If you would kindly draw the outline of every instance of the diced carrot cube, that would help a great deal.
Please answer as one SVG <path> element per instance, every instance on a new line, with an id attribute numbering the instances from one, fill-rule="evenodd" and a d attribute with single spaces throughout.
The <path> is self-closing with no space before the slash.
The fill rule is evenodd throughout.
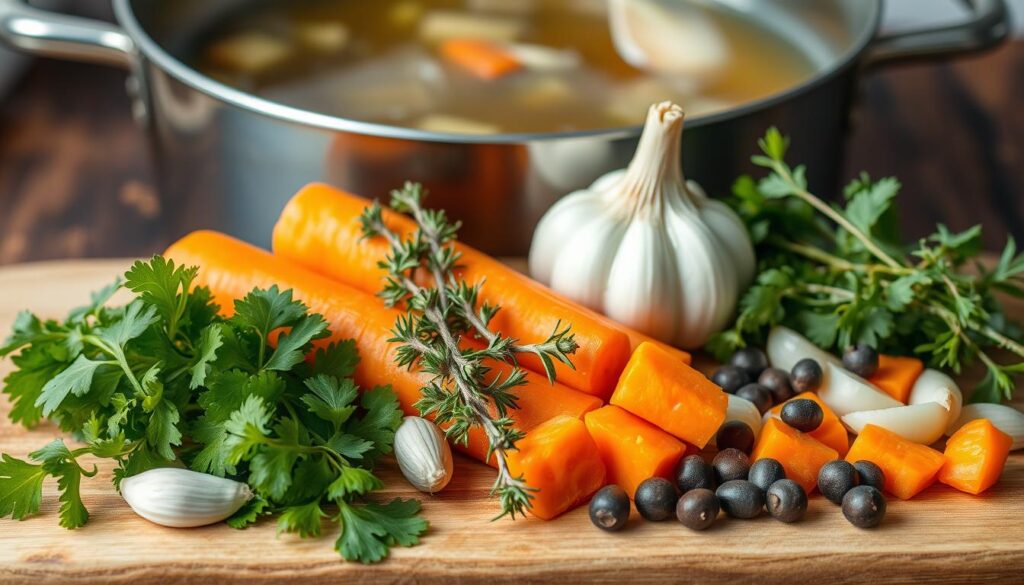
<path id="1" fill-rule="evenodd" d="M 508 453 L 509 469 L 513 476 L 521 475 L 528 486 L 534 488 L 531 512 L 538 517 L 548 521 L 584 502 L 605 483 L 606 471 L 596 444 L 589 434 L 583 421 L 575 417 L 564 415 L 552 419 L 536 427 L 517 442 L 517 450 Z"/>
<path id="2" fill-rule="evenodd" d="M 988 419 L 978 419 L 968 423 L 955 432 L 947 441 L 944 454 L 946 461 L 938 476 L 939 481 L 961 491 L 977 495 L 988 489 L 999 480 L 1012 445 L 1012 438 L 997 428 Z"/>
<path id="3" fill-rule="evenodd" d="M 808 399 L 818 403 L 824 413 L 823 422 L 818 428 L 808 434 L 824 444 L 836 450 L 840 456 L 845 456 L 849 449 L 849 434 L 841 421 L 814 392 L 806 392 L 792 398 L 786 402 L 798 399 Z M 772 408 L 769 412 L 774 417 L 780 417 L 785 402 Z"/>
<path id="4" fill-rule="evenodd" d="M 857 437 L 845 459 L 851 463 L 861 460 L 871 461 L 880 467 L 885 475 L 885 490 L 904 500 L 911 498 L 934 483 L 945 462 L 943 454 L 926 446 L 911 442 L 897 434 L 877 426 L 868 424 Z"/>
<path id="5" fill-rule="evenodd" d="M 653 343 L 645 342 L 635 349 L 609 402 L 652 423 L 676 437 L 703 449 L 725 420 L 728 396 L 702 373 L 679 360 L 677 356 Z"/>
<path id="6" fill-rule="evenodd" d="M 631 496 L 642 481 L 655 476 L 671 479 L 675 466 L 687 449 L 682 442 L 646 421 L 614 405 L 609 405 L 585 414 L 585 423 L 600 452 L 607 471 L 607 481 L 621 487 Z"/>
<path id="7" fill-rule="evenodd" d="M 786 473 L 786 477 L 799 483 L 809 495 L 816 488 L 819 470 L 827 463 L 840 457 L 837 451 L 815 439 L 809 434 L 800 432 L 779 420 L 773 418 L 767 420 L 761 431 L 751 456 L 752 461 L 768 458 L 777 460 L 783 467 Z"/>
<path id="8" fill-rule="evenodd" d="M 883 354 L 879 356 L 879 367 L 875 374 L 870 377 L 868 381 L 897 400 L 905 404 L 916 380 L 924 370 L 924 363 L 919 359 L 912 357 L 891 356 Z"/>

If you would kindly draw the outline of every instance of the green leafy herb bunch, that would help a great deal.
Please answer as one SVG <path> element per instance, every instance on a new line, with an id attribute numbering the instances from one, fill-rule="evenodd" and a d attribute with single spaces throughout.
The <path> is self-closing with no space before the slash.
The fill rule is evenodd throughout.
<path id="1" fill-rule="evenodd" d="M 0 349 L 0 357 L 10 355 L 16 369 L 5 378 L 3 391 L 12 400 L 11 420 L 30 427 L 47 418 L 82 445 L 70 445 L 58 439 L 22 460 L 4 454 L 0 460 L 0 515 L 21 519 L 39 512 L 45 478 L 57 478 L 61 526 L 72 529 L 84 525 L 89 516 L 80 496 L 81 479 L 95 476 L 98 468 L 82 460 L 88 456 L 114 460 L 114 486 L 127 477 L 158 467 L 178 465 L 247 483 L 256 496 L 227 523 L 240 529 L 267 515 L 277 515 L 279 530 L 305 537 L 319 536 L 326 522 L 339 531 L 336 546 L 343 558 L 373 563 L 385 557 L 390 546 L 415 544 L 427 525 L 415 500 L 374 501 L 366 497 L 383 485 L 373 470 L 380 457 L 390 452 L 401 415 L 395 395 L 387 386 L 360 391 L 350 377 L 359 359 L 353 341 L 320 344 L 312 361 L 305 360 L 315 341 L 330 337 L 325 319 L 277 288 L 254 290 L 234 304 L 233 317 L 223 318 L 208 289 L 194 286 L 198 270 L 157 256 L 134 264 L 121 281 L 93 295 L 91 304 L 71 312 L 64 321 L 46 320 L 25 311 L 17 318 L 12 335 Z M 109 299 L 124 286 L 136 296 L 125 306 L 107 307 Z"/>
<path id="2" fill-rule="evenodd" d="M 742 176 L 735 184 L 732 205 L 742 215 L 758 248 L 760 274 L 742 299 L 735 325 L 711 339 L 708 348 L 720 358 L 747 344 L 762 342 L 769 327 L 778 323 L 789 325 L 823 348 L 839 351 L 853 344 L 867 344 L 896 355 L 916 354 L 932 365 L 958 372 L 975 358 L 984 363 L 986 374 L 972 396 L 972 401 L 995 402 L 1011 397 L 1014 377 L 1024 371 L 1024 345 L 1020 344 L 1021 330 L 1007 319 L 996 293 L 1024 297 L 1024 259 L 1011 238 L 993 267 L 980 263 L 980 225 L 958 234 L 939 224 L 935 233 L 906 246 L 898 232 L 896 206 L 900 185 L 894 177 L 874 181 L 865 173 L 845 187 L 845 205 L 833 205 L 808 190 L 804 166 L 791 167 L 785 160 L 789 140 L 773 127 L 759 143 L 762 153 L 751 160 L 770 173 L 760 180 Z M 1003 360 L 992 350 L 1001 350 L 1012 358 Z"/>

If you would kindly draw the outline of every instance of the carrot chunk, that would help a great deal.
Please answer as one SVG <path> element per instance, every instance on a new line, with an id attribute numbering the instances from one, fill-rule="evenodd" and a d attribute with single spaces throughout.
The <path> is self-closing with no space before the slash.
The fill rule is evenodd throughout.
<path id="1" fill-rule="evenodd" d="M 483 284 L 480 301 L 503 307 L 490 323 L 496 331 L 525 343 L 544 342 L 557 324 L 571 325 L 579 348 L 572 358 L 575 370 L 560 363 L 555 364 L 558 380 L 565 385 L 605 400 L 611 393 L 631 351 L 630 339 L 625 328 L 604 317 L 570 302 L 498 261 L 465 245 L 457 244 L 456 248 L 461 254 L 459 276 L 469 285 Z M 308 269 L 372 294 L 381 290 L 386 274 L 377 264 L 388 252 L 388 244 L 379 238 L 363 239 L 358 217 L 371 202 L 322 184 L 311 184 L 300 190 L 286 206 L 274 230 L 273 247 L 275 254 Z M 408 217 L 385 210 L 384 221 L 396 233 L 405 237 L 415 231 L 415 224 Z M 541 361 L 533 354 L 520 355 L 522 365 L 536 372 L 544 372 Z M 678 351 L 679 360 L 689 355 Z"/>
<path id="2" fill-rule="evenodd" d="M 645 480 L 655 476 L 671 479 L 675 466 L 686 450 L 685 445 L 667 433 L 638 417 L 614 405 L 609 405 L 586 414 L 584 418 L 587 429 L 597 445 L 608 473 L 607 481 L 621 487 L 632 497 L 638 485 Z"/>
<path id="3" fill-rule="evenodd" d="M 997 428 L 988 419 L 978 419 L 968 423 L 955 432 L 947 441 L 944 454 L 946 461 L 938 476 L 940 482 L 964 492 L 977 495 L 987 490 L 999 480 L 1012 445 L 1012 438 Z"/>
<path id="4" fill-rule="evenodd" d="M 916 380 L 924 370 L 924 365 L 922 361 L 913 357 L 891 356 L 883 354 L 879 356 L 879 367 L 875 374 L 870 377 L 868 381 L 897 400 L 905 404 Z"/>
<path id="5" fill-rule="evenodd" d="M 440 53 L 446 59 L 476 76 L 485 80 L 493 80 L 520 70 L 524 67 L 517 59 L 497 44 L 479 39 L 451 39 L 443 42 L 440 47 Z"/>
<path id="6" fill-rule="evenodd" d="M 816 429 L 808 434 L 819 441 L 837 451 L 840 456 L 845 456 L 849 449 L 849 434 L 841 421 L 814 392 L 806 392 L 792 398 L 786 402 L 798 399 L 808 399 L 814 401 L 822 408 L 824 415 L 822 424 Z M 776 418 L 780 417 L 785 402 L 770 409 L 770 415 Z"/>
<path id="7" fill-rule="evenodd" d="M 700 372 L 680 361 L 669 352 L 652 343 L 643 343 L 634 351 L 609 402 L 652 423 L 673 435 L 700 448 L 704 447 L 715 434 L 725 418 L 729 398 L 721 389 Z"/>
<path id="8" fill-rule="evenodd" d="M 945 463 L 944 455 L 926 446 L 911 442 L 888 430 L 870 424 L 865 426 L 854 442 L 845 459 L 851 463 L 861 460 L 871 461 L 880 467 L 885 474 L 885 490 L 906 501 L 934 483 L 937 475 Z"/>
<path id="9" fill-rule="evenodd" d="M 577 418 L 569 416 L 560 416 L 541 424 L 517 442 L 517 451 L 509 453 L 509 468 L 513 476 L 521 475 L 529 486 L 538 490 L 534 494 L 531 513 L 547 521 L 584 502 L 605 483 L 606 471 L 596 444 L 587 431 L 585 424 Z"/>
<path id="10" fill-rule="evenodd" d="M 785 469 L 786 477 L 799 483 L 809 495 L 816 488 L 818 475 L 821 467 L 839 457 L 837 452 L 808 434 L 796 430 L 777 419 L 769 418 L 763 427 L 751 455 L 751 461 L 768 458 L 777 460 Z"/>
<path id="11" fill-rule="evenodd" d="M 398 311 L 386 307 L 372 296 L 284 261 L 260 249 L 216 232 L 201 231 L 190 234 L 171 246 L 165 255 L 184 265 L 200 265 L 196 285 L 209 287 L 224 314 L 231 315 L 234 301 L 242 298 L 255 287 L 268 288 L 273 285 L 293 290 L 294 297 L 325 317 L 333 336 L 318 343 L 355 339 L 360 359 L 353 378 L 364 388 L 390 384 L 406 414 L 417 415 L 415 407 L 426 379 L 423 374 L 395 365 L 395 346 L 389 342 Z M 527 384 L 516 389 L 520 408 L 508 411 L 517 429 L 527 432 L 555 416 L 566 415 L 581 419 L 584 414 L 601 406 L 601 400 L 557 384 L 552 385 L 542 376 L 527 372 Z M 468 446 L 455 446 L 482 462 L 486 456 L 489 441 L 479 428 L 470 431 Z M 491 362 L 492 375 L 508 376 L 508 364 Z"/>

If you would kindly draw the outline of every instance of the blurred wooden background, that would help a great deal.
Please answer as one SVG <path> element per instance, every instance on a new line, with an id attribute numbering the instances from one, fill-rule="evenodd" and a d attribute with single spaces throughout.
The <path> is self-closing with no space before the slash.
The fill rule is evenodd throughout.
<path id="1" fill-rule="evenodd" d="M 55 258 L 133 256 L 157 252 L 182 233 L 172 220 L 164 220 L 166 203 L 157 197 L 151 185 L 152 173 L 144 136 L 130 118 L 123 73 L 107 68 L 39 59 L 0 107 L 0 264 Z M 1015 40 L 990 53 L 941 64 L 915 64 L 890 68 L 865 76 L 854 115 L 846 165 L 849 177 L 863 169 L 875 176 L 898 175 L 904 186 L 901 208 L 907 236 L 913 239 L 931 231 L 937 221 L 958 230 L 982 223 L 986 247 L 1000 248 L 1008 234 L 1024 240 L 1024 106 L 1024 40 Z"/>

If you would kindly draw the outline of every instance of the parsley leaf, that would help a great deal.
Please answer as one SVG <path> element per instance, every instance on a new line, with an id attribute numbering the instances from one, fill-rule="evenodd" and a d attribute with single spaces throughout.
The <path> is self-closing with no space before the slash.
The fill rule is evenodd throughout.
<path id="1" fill-rule="evenodd" d="M 340 382 L 335 378 L 321 375 L 306 380 L 305 385 L 311 392 L 302 396 L 301 401 L 305 403 L 310 412 L 333 425 L 336 431 L 349 419 L 356 409 L 354 402 L 357 397 L 357 386 L 348 378 Z"/>
<path id="2" fill-rule="evenodd" d="M 47 475 L 42 466 L 30 464 L 6 454 L 0 455 L 0 516 L 10 516 L 17 521 L 38 513 L 41 504 L 43 480 Z"/>
<path id="3" fill-rule="evenodd" d="M 102 330 L 99 335 L 102 339 L 108 342 L 115 348 L 123 348 L 127 342 L 140 336 L 151 325 L 157 321 L 157 311 L 155 307 L 146 305 L 141 301 L 136 300 L 125 307 L 120 318 L 108 327 Z"/>
<path id="4" fill-rule="evenodd" d="M 395 545 L 412 546 L 418 542 L 418 536 L 426 530 L 427 522 L 417 516 L 420 508 L 419 501 L 395 499 L 386 504 L 344 505 L 340 506 L 338 518 L 342 526 L 342 532 L 336 543 L 336 547 L 344 558 L 368 563 L 381 561 L 387 554 L 388 548 Z"/>
<path id="5" fill-rule="evenodd" d="M 136 261 L 126 274 L 125 287 L 138 294 L 141 301 L 152 308 L 166 323 L 175 323 L 180 320 L 185 306 L 183 298 L 197 275 L 198 267 L 176 266 L 174 262 L 161 256 L 155 256 L 149 262 Z"/>
<path id="6" fill-rule="evenodd" d="M 250 460 L 250 473 L 249 480 L 252 485 L 275 500 L 283 498 L 292 482 L 292 470 L 300 455 L 305 452 L 305 441 L 299 423 L 293 419 L 284 418 L 274 427 L 275 441 L 266 442 Z"/>
<path id="7" fill-rule="evenodd" d="M 305 316 L 295 322 L 290 331 L 279 336 L 277 346 L 264 367 L 269 370 L 288 370 L 304 360 L 308 346 L 313 340 L 323 338 L 327 333 L 327 324 L 320 315 L 314 314 Z"/>
<path id="8" fill-rule="evenodd" d="M 328 498 L 335 501 L 343 501 L 352 496 L 359 496 L 364 495 L 383 486 L 382 482 L 367 470 L 356 467 L 345 467 L 339 476 L 329 487 L 327 493 Z"/>
<path id="9" fill-rule="evenodd" d="M 387 454 L 391 452 L 395 434 L 402 420 L 402 413 L 396 396 L 390 387 L 376 387 L 363 393 L 361 399 L 361 406 L 366 410 L 366 414 L 347 425 L 347 431 L 351 434 L 358 436 L 374 444 L 374 448 L 366 454 L 366 458 L 372 461 L 382 454 Z"/>
<path id="10" fill-rule="evenodd" d="M 359 357 L 354 340 L 345 340 L 340 342 L 333 342 L 324 347 L 317 348 L 314 354 L 312 366 L 302 372 L 307 377 L 312 377 L 320 375 L 325 375 L 340 379 L 349 377 L 353 375 L 359 362 Z"/>
<path id="11" fill-rule="evenodd" d="M 203 415 L 192 428 L 191 435 L 196 442 L 204 446 L 191 462 L 190 468 L 196 471 L 213 474 L 221 477 L 235 473 L 235 466 L 228 462 L 228 450 L 226 445 L 227 431 L 224 424 L 211 420 L 208 415 Z"/>
<path id="12" fill-rule="evenodd" d="M 70 393 L 81 397 L 91 389 L 93 377 L 97 368 L 107 362 L 92 360 L 80 354 L 75 361 L 45 384 L 36 400 L 35 406 L 40 407 L 43 415 L 48 416 L 55 411 Z"/>
<path id="13" fill-rule="evenodd" d="M 228 460 L 231 464 L 236 465 L 249 456 L 253 449 L 265 443 L 272 417 L 264 401 L 256 396 L 249 396 L 239 409 L 234 412 L 225 424 L 225 430 L 227 434 L 224 445 L 229 454 Z"/>
<path id="14" fill-rule="evenodd" d="M 252 291 L 241 300 L 234 302 L 235 314 L 230 320 L 239 327 L 255 331 L 261 339 L 267 340 L 271 332 L 282 327 L 288 326 L 302 318 L 306 313 L 306 308 L 302 303 L 293 300 L 291 290 L 281 291 L 277 286 L 273 286 L 268 289 L 261 289 Z"/>
<path id="15" fill-rule="evenodd" d="M 322 527 L 322 519 L 327 516 L 323 511 L 318 500 L 304 505 L 287 507 L 282 513 L 278 522 L 278 534 L 284 532 L 295 533 L 304 538 L 320 536 Z"/>
<path id="16" fill-rule="evenodd" d="M 30 427 L 36 425 L 43 416 L 43 409 L 36 404 L 41 401 L 42 389 L 68 365 L 64 362 L 54 359 L 46 344 L 29 347 L 13 357 L 11 361 L 15 368 L 4 380 L 4 392 L 10 396 L 13 403 L 9 416 L 12 421 Z"/>
<path id="17" fill-rule="evenodd" d="M 196 347 L 197 357 L 194 364 L 190 369 L 191 375 L 190 388 L 194 389 L 203 386 L 217 356 L 217 351 L 223 344 L 220 327 L 216 325 L 211 325 L 203 329 Z"/>
<path id="18" fill-rule="evenodd" d="M 165 400 L 161 400 L 152 411 L 146 431 L 146 439 L 156 453 L 169 461 L 176 459 L 173 447 L 182 445 L 182 434 L 178 428 L 180 417 L 179 411 L 175 405 Z"/>
<path id="19" fill-rule="evenodd" d="M 270 514 L 270 504 L 261 496 L 257 494 L 231 517 L 225 522 L 231 527 L 237 529 L 243 529 L 255 523 L 260 517 Z"/>

